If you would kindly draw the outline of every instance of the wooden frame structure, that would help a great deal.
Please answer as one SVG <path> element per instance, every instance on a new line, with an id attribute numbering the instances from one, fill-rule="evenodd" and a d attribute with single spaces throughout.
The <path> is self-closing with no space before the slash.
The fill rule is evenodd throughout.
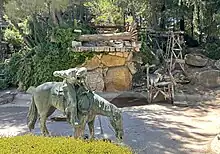
<path id="1" fill-rule="evenodd" d="M 165 100 L 167 100 L 173 104 L 174 94 L 174 86 L 176 85 L 176 81 L 174 77 L 173 71 L 178 63 L 184 75 L 186 75 L 184 68 L 184 63 L 185 63 L 182 51 L 183 49 L 184 42 L 183 35 L 184 33 L 180 31 L 181 32 L 175 32 L 171 31 L 167 32 L 160 32 L 152 30 L 147 30 L 147 41 L 151 41 L 152 44 L 151 49 L 155 51 L 159 50 L 163 51 L 164 54 L 162 56 L 165 63 L 165 73 L 161 78 L 160 80 L 157 79 L 152 82 L 150 81 L 152 76 L 149 73 L 149 69 L 154 66 L 152 64 L 151 66 L 147 64 L 146 68 L 147 70 L 147 82 L 148 98 L 148 102 L 151 104 L 158 95 L 160 93 L 164 96 Z M 166 75 L 167 79 L 164 79 Z"/>
<path id="2" fill-rule="evenodd" d="M 155 76 L 151 78 L 150 74 L 149 73 L 149 69 L 152 67 L 154 67 L 154 65 L 150 65 L 148 64 L 146 65 L 147 73 L 147 89 L 148 93 L 147 100 L 148 98 L 148 103 L 152 103 L 158 95 L 160 93 L 164 96 L 165 100 L 167 100 L 173 104 L 174 96 L 174 85 L 172 81 L 164 81 L 160 80 L 163 79 L 163 76 L 160 76 L 160 74 L 154 74 Z"/>
<path id="3" fill-rule="evenodd" d="M 175 68 L 176 64 L 179 64 L 180 68 L 184 75 L 186 75 L 184 67 L 185 62 L 182 51 L 183 50 L 182 45 L 184 44 L 183 33 L 184 32 L 169 32 L 168 38 L 167 40 L 167 44 L 165 56 L 164 58 L 169 68 L 167 68 L 168 70 L 169 75 L 170 75 L 172 80 L 175 85 L 176 83 L 176 82 L 173 76 L 172 72 Z"/>
<path id="4" fill-rule="evenodd" d="M 184 41 L 184 37 L 183 39 L 184 32 L 180 31 L 175 32 L 171 31 L 166 32 L 162 31 L 157 31 L 150 29 L 148 29 L 146 30 L 147 42 L 145 43 L 150 44 L 149 42 L 151 42 L 151 46 L 150 47 L 152 51 L 159 51 L 157 50 L 163 51 L 163 55 L 162 56 L 166 66 L 165 66 L 166 71 L 170 77 L 173 83 L 176 84 L 176 82 L 173 76 L 174 76 L 173 71 L 175 68 L 177 63 L 180 66 L 181 70 L 186 77 L 186 75 L 184 67 L 185 62 L 182 51 L 183 51 Z"/>

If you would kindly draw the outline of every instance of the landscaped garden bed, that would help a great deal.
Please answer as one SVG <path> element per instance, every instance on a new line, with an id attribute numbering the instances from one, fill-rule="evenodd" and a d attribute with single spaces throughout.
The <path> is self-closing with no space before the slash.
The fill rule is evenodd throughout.
<path id="1" fill-rule="evenodd" d="M 23 136 L 9 137 L 4 137 L 0 138 L 0 144 L 1 154 L 6 154 L 10 153 L 19 154 L 43 154 L 41 153 L 50 154 L 82 154 L 87 154 L 85 153 L 94 154 L 117 154 L 115 153 L 124 154 L 130 154 L 132 153 L 131 149 L 127 147 L 123 147 L 109 142 L 100 141 L 100 140 L 89 141 L 85 141 L 77 139 L 75 139 L 71 137 L 48 137 L 38 136 L 27 135 Z"/>

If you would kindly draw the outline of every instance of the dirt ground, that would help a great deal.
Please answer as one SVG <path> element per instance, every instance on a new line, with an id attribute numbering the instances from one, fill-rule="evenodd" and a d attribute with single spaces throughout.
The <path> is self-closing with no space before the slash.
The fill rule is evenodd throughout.
<path id="1" fill-rule="evenodd" d="M 144 152 L 149 153 L 155 153 L 155 151 L 153 152 L 149 149 L 157 149 L 158 153 L 176 153 L 185 153 L 189 154 L 208 153 L 212 153 L 210 148 L 210 144 L 213 139 L 220 131 L 220 123 L 219 119 L 220 113 L 220 104 L 216 102 L 207 102 L 202 105 L 193 107 L 179 107 L 161 104 L 156 104 L 144 106 L 135 107 L 125 110 L 133 115 L 134 119 L 141 119 L 141 120 L 145 126 L 152 129 L 151 135 L 149 132 L 149 136 L 145 136 L 150 138 L 154 135 L 153 131 L 157 132 L 159 130 L 161 131 L 160 135 L 153 139 L 151 144 L 143 143 L 148 150 L 140 149 L 140 153 Z M 142 133 L 138 135 L 142 138 Z M 139 126 L 143 129 L 144 127 Z M 142 130 L 143 132 L 146 130 Z"/>
<path id="2" fill-rule="evenodd" d="M 205 154 L 211 154 L 211 142 L 216 135 L 220 132 L 220 98 L 212 101 L 202 102 L 193 106 L 182 107 L 164 103 L 162 104 L 151 104 L 145 105 L 145 100 L 141 99 L 139 100 L 134 98 L 132 99 L 126 100 L 121 104 L 130 103 L 133 105 L 122 108 L 123 112 L 124 131 L 125 131 L 124 143 L 131 147 L 139 154 L 196 154 L 200 153 Z M 26 116 L 28 109 L 28 105 L 30 102 L 30 96 L 19 95 L 11 104 L 0 105 L 0 135 L 6 136 L 11 135 L 19 135 L 27 132 L 26 121 Z M 48 121 L 47 125 L 50 131 L 54 134 L 72 135 L 72 129 L 66 122 L 54 122 Z M 102 124 L 106 136 L 114 140 L 114 132 L 109 128 L 108 119 L 102 118 Z M 96 122 L 95 129 L 97 138 L 100 135 L 100 125 Z M 39 126 L 37 123 L 34 133 L 39 135 Z M 122 99 L 118 100 L 122 102 Z"/>

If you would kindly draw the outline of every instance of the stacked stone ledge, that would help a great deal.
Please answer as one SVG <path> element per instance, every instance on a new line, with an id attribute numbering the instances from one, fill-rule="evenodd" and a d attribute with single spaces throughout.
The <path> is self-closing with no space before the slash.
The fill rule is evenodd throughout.
<path id="1" fill-rule="evenodd" d="M 85 62 L 82 66 L 86 67 L 88 69 L 88 73 L 86 82 L 89 87 L 93 90 L 100 92 L 107 91 L 105 92 L 110 92 L 125 91 L 130 90 L 132 86 L 132 77 L 136 72 L 135 64 L 134 63 L 132 59 L 133 57 L 133 53 L 131 52 L 114 52 L 112 53 L 103 53 L 96 55 L 91 59 Z"/>

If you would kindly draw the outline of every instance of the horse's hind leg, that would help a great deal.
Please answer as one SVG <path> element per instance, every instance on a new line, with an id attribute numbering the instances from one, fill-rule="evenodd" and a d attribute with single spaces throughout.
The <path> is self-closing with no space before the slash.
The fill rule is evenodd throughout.
<path id="1" fill-rule="evenodd" d="M 49 134 L 48 130 L 46 126 L 47 114 L 41 114 L 40 117 L 40 127 L 41 133 L 45 136 L 49 136 Z"/>
<path id="2" fill-rule="evenodd" d="M 50 106 L 49 112 L 48 110 L 47 117 L 48 117 L 52 115 L 56 109 L 56 108 L 52 106 L 51 108 Z"/>

